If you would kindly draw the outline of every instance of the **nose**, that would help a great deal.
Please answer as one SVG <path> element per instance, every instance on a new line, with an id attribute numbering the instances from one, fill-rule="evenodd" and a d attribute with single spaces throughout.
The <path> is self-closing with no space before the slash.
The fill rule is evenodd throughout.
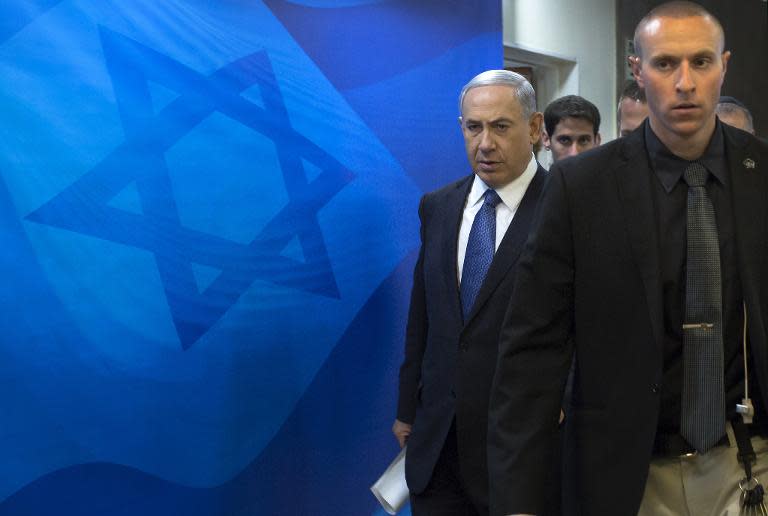
<path id="1" fill-rule="evenodd" d="M 694 90 L 695 86 L 689 63 L 685 61 L 680 65 L 676 85 L 676 89 L 680 92 L 690 92 Z"/>
<path id="2" fill-rule="evenodd" d="M 490 129 L 485 128 L 480 135 L 479 146 L 479 150 L 483 152 L 487 152 L 493 150 L 495 146 L 495 142 L 491 134 Z"/>
<path id="3" fill-rule="evenodd" d="M 566 152 L 566 156 L 571 157 L 569 156 L 574 156 L 579 154 L 579 146 L 577 143 L 573 143 L 568 147 Z"/>

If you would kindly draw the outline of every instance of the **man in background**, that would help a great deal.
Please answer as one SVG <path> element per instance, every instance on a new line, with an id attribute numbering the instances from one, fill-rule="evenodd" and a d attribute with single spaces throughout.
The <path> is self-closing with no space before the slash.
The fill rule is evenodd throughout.
<path id="1" fill-rule="evenodd" d="M 545 131 L 542 135 L 543 144 L 547 150 L 551 151 L 553 163 L 565 158 L 577 155 L 600 144 L 601 138 L 599 131 L 600 121 L 600 115 L 596 106 L 582 97 L 575 95 L 568 95 L 555 100 L 548 105 L 544 112 Z"/>
<path id="2" fill-rule="evenodd" d="M 736 98 L 729 96 L 721 96 L 715 111 L 717 116 L 722 122 L 750 133 L 754 135 L 755 133 L 752 116 L 750 112 L 744 104 Z"/>
<path id="3" fill-rule="evenodd" d="M 633 79 L 626 82 L 619 99 L 617 110 L 617 121 L 619 137 L 624 137 L 641 125 L 644 120 L 648 117 L 648 106 L 644 91 L 638 85 L 636 81 Z"/>
<path id="4" fill-rule="evenodd" d="M 411 495 L 411 505 L 414 516 L 488 515 L 487 426 L 488 399 L 497 355 L 499 333 L 513 285 L 515 265 L 527 237 L 547 172 L 536 162 L 531 148 L 541 135 L 542 114 L 536 111 L 535 91 L 522 75 L 501 69 L 482 72 L 465 85 L 459 97 L 460 125 L 472 174 L 423 197 L 419 209 L 421 224 L 421 247 L 415 270 L 406 335 L 404 360 L 400 370 L 397 416 L 392 430 L 402 447 L 406 444 L 406 479 Z"/>

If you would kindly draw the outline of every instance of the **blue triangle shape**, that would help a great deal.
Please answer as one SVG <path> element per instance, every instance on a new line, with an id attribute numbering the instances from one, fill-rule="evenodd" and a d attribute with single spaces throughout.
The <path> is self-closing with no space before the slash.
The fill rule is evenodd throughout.
<path id="1" fill-rule="evenodd" d="M 216 279 L 222 272 L 220 269 L 191 262 L 190 266 L 198 288 L 198 293 L 203 293 Z"/>
<path id="2" fill-rule="evenodd" d="M 111 207 L 138 214 L 143 214 L 141 198 L 137 188 L 136 182 L 132 181 L 108 202 L 107 205 Z"/>
<path id="3" fill-rule="evenodd" d="M 311 182 L 320 175 L 324 170 L 313 163 L 307 160 L 302 158 L 302 163 L 306 178 L 308 183 Z"/>
<path id="4" fill-rule="evenodd" d="M 261 91 L 261 87 L 259 84 L 255 84 L 241 93 L 241 96 L 247 100 L 264 109 L 266 108 Z"/>
<path id="5" fill-rule="evenodd" d="M 158 113 L 174 100 L 180 96 L 178 92 L 152 81 L 148 80 L 146 84 L 149 91 L 152 103 L 153 112 Z"/>
<path id="6" fill-rule="evenodd" d="M 302 263 L 306 263 L 306 259 L 303 250 L 297 236 L 294 236 L 288 243 L 280 254 L 281 256 L 295 260 Z"/>

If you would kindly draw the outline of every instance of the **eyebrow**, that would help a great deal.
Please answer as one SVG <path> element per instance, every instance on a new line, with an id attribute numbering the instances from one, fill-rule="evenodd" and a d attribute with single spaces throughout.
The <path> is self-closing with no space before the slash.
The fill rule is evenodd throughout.
<path id="1" fill-rule="evenodd" d="M 499 118 L 488 121 L 489 124 L 494 124 L 502 122 L 510 123 L 511 124 L 515 122 L 511 119 L 504 117 L 500 117 L 502 118 Z M 481 120 L 479 120 L 472 118 L 466 118 L 465 121 L 467 123 L 473 122 L 477 123 L 481 123 Z"/>
<path id="2" fill-rule="evenodd" d="M 709 50 L 705 50 L 697 52 L 693 56 L 693 58 L 710 57 L 717 57 L 718 54 L 716 52 Z"/>
<path id="3" fill-rule="evenodd" d="M 665 60 L 663 59 L 678 61 L 686 58 L 688 56 L 681 56 L 677 54 L 663 53 L 662 54 L 654 55 L 649 58 L 652 61 Z M 717 57 L 718 53 L 712 50 L 701 50 L 694 53 L 690 58 L 691 59 L 706 57 Z"/>

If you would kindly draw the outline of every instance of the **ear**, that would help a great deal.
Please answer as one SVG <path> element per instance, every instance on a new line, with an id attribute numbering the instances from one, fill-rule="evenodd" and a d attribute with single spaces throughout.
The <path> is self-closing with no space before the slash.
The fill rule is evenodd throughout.
<path id="1" fill-rule="evenodd" d="M 529 122 L 529 140 L 531 145 L 535 145 L 539 140 L 539 138 L 545 136 L 541 133 L 543 133 L 543 114 L 540 112 L 536 112 L 530 117 Z"/>
<path id="2" fill-rule="evenodd" d="M 459 116 L 458 118 L 458 122 L 461 128 L 462 126 L 463 128 L 463 120 L 462 116 Z"/>
<path id="3" fill-rule="evenodd" d="M 724 51 L 721 56 L 723 69 L 722 71 L 723 79 L 727 70 L 727 65 L 729 61 L 731 55 L 731 51 Z"/>
<path id="4" fill-rule="evenodd" d="M 599 146 L 601 143 L 601 136 L 599 132 L 595 135 L 595 146 Z"/>
<path id="5" fill-rule="evenodd" d="M 641 77 L 641 57 L 634 55 L 632 55 L 627 58 L 634 78 L 640 87 L 644 87 L 643 81 Z"/>

